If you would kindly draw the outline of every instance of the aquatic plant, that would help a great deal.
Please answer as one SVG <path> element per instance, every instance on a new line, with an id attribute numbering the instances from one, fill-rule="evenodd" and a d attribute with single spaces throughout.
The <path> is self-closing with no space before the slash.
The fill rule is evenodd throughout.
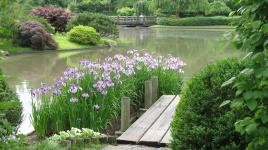
<path id="1" fill-rule="evenodd" d="M 77 128 L 73 128 L 72 126 L 71 130 L 66 131 L 62 131 L 58 133 L 60 134 L 55 134 L 47 139 L 50 139 L 48 140 L 56 141 L 60 141 L 65 140 L 69 138 L 88 138 L 95 137 L 99 137 L 102 135 L 98 132 L 94 132 L 93 130 L 86 128 L 79 129 Z"/>
<path id="2" fill-rule="evenodd" d="M 71 127 L 84 128 L 90 128 L 95 131 L 99 131 L 105 128 L 120 112 L 120 98 L 123 96 L 127 96 L 131 98 L 132 104 L 142 108 L 144 93 L 144 81 L 150 79 L 154 76 L 158 76 L 159 80 L 159 95 L 166 94 L 178 94 L 180 91 L 182 83 L 182 68 L 185 64 L 178 58 L 171 56 L 166 57 L 160 56 L 154 57 L 150 54 L 144 51 L 131 50 L 127 52 L 127 55 L 118 54 L 112 57 L 105 58 L 103 62 L 99 63 L 88 60 L 81 60 L 79 66 L 67 69 L 56 83 L 49 86 L 45 84 L 42 84 L 41 88 L 32 90 L 32 95 L 37 99 L 33 101 L 33 112 L 32 119 L 34 128 L 39 136 L 43 136 L 61 131 L 69 130 Z"/>

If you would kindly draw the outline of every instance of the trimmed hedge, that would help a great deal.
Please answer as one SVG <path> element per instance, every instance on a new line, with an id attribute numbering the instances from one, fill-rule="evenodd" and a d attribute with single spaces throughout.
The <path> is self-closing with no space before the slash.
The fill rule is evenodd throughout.
<path id="1" fill-rule="evenodd" d="M 10 134 L 14 131 L 14 127 L 18 125 L 20 123 L 21 119 L 21 113 L 22 109 L 21 104 L 18 98 L 14 92 L 7 86 L 7 84 L 4 80 L 4 79 L 1 69 L 0 71 L 0 139 L 4 136 L 6 136 Z"/>
<path id="2" fill-rule="evenodd" d="M 80 25 L 75 27 L 67 33 L 67 35 L 70 41 L 81 44 L 86 44 L 95 45 L 99 43 L 100 39 L 101 38 L 99 33 L 93 28 L 88 26 L 87 26 Z"/>
<path id="3" fill-rule="evenodd" d="M 172 123 L 172 134 L 173 140 L 171 144 L 172 149 L 176 150 L 185 149 L 221 149 L 219 150 L 228 149 L 233 150 L 240 149 L 244 149 L 247 144 L 245 138 L 235 131 L 234 123 L 237 119 L 248 113 L 245 111 L 232 111 L 228 106 L 220 107 L 221 103 L 226 100 L 234 98 L 236 90 L 229 87 L 221 87 L 222 83 L 226 81 L 232 77 L 237 75 L 246 65 L 236 59 L 227 59 L 207 66 L 203 71 L 195 76 L 190 80 L 182 91 L 180 103 L 177 108 L 175 117 Z"/>
<path id="4" fill-rule="evenodd" d="M 179 18 L 164 18 L 160 19 L 158 23 L 159 25 L 176 26 L 201 26 L 218 25 L 228 25 L 233 22 L 238 22 L 240 19 L 240 17 L 229 17 L 221 16 L 217 16 L 215 17 L 197 17 Z"/>

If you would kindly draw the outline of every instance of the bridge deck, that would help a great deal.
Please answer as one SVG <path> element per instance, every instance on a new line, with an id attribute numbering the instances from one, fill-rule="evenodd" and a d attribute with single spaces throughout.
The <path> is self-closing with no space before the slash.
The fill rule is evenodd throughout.
<path id="1" fill-rule="evenodd" d="M 170 122 L 171 124 L 173 114 L 175 113 L 176 107 L 180 100 L 179 96 L 173 95 L 163 95 L 160 99 L 153 104 L 139 119 L 135 122 L 118 138 L 117 137 L 117 142 L 123 144 L 137 144 L 153 146 L 163 146 L 167 145 L 170 141 L 171 137 L 170 130 Z"/>

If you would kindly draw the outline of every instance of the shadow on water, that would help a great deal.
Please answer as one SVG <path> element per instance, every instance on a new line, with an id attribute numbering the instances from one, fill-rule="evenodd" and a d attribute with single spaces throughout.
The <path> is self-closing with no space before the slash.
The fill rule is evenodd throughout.
<path id="1" fill-rule="evenodd" d="M 92 59 L 96 61 L 99 61 L 108 56 L 112 56 L 117 53 L 123 53 L 130 49 L 145 49 L 156 54 L 166 55 L 171 54 L 179 57 L 187 64 L 184 76 L 187 81 L 193 74 L 197 72 L 208 63 L 214 62 L 217 60 L 232 56 L 239 56 L 244 55 L 240 52 L 235 50 L 229 46 L 223 48 L 221 47 L 222 43 L 225 43 L 222 37 L 225 32 L 224 30 L 185 30 L 161 28 L 125 28 L 121 27 L 120 30 L 119 43 L 119 47 L 115 49 L 110 49 L 106 48 L 97 50 L 88 50 L 64 52 L 42 53 L 25 54 L 12 56 L 8 58 L 0 63 L 1 67 L 5 74 L 11 77 L 8 81 L 9 85 L 16 91 L 23 104 L 23 109 L 24 121 L 20 127 L 21 133 L 27 133 L 32 131 L 33 129 L 30 123 L 29 117 L 31 113 L 31 100 L 30 89 L 39 87 L 41 82 L 44 82 L 49 84 L 58 79 L 61 74 L 67 67 L 76 65 L 81 59 Z"/>

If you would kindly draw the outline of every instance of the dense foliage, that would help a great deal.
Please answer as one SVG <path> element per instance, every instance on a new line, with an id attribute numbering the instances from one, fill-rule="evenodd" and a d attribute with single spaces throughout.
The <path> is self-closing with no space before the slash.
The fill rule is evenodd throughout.
<path id="1" fill-rule="evenodd" d="M 31 16 L 27 15 L 28 11 L 29 11 L 28 8 L 21 4 L 15 3 L 13 3 L 9 1 L 8 3 L 1 8 L 0 9 L 0 37 L 2 38 L 9 39 L 13 39 L 17 32 L 17 26 L 21 23 L 30 20 L 38 21 L 39 22 L 43 25 L 47 32 L 48 32 L 52 33 L 54 30 L 52 27 L 45 19 L 34 16 Z"/>
<path id="2" fill-rule="evenodd" d="M 48 22 L 46 19 L 35 16 L 33 16 L 29 19 L 37 22 L 39 22 L 41 25 L 42 23 L 42 26 L 46 31 L 50 33 L 54 33 L 55 31 L 54 27 L 51 27 L 53 26 L 49 23 Z"/>
<path id="3" fill-rule="evenodd" d="M 139 16 L 141 15 L 146 16 L 150 16 L 151 14 L 151 12 L 149 8 L 150 4 L 150 1 L 146 0 L 138 0 L 135 4 L 134 2 L 133 8 L 135 12 L 136 15 Z"/>
<path id="4" fill-rule="evenodd" d="M 90 45 L 95 45 L 99 43 L 100 39 L 100 35 L 94 28 L 87 26 L 80 25 L 71 29 L 67 34 L 68 37 L 70 41 L 81 44 Z"/>
<path id="5" fill-rule="evenodd" d="M 235 97 L 235 89 L 227 87 L 221 89 L 221 85 L 225 80 L 237 75 L 241 69 L 245 68 L 244 62 L 240 62 L 236 59 L 227 59 L 208 66 L 198 74 L 193 76 L 191 80 L 190 79 L 181 93 L 181 101 L 177 108 L 175 117 L 172 123 L 172 134 L 173 140 L 171 144 L 172 149 L 176 150 L 179 149 L 230 149 L 234 150 L 243 149 L 245 146 L 245 138 L 240 136 L 235 130 L 233 125 L 237 118 L 245 116 L 246 112 L 245 111 L 235 112 L 226 106 L 222 109 L 219 109 L 220 104 L 227 99 L 231 99 Z"/>
<path id="6" fill-rule="evenodd" d="M 1 70 L 0 71 L 0 140 L 5 136 L 12 134 L 12 132 L 14 132 L 15 127 L 20 123 L 21 117 L 21 104 L 15 93 L 9 88 L 7 84 L 4 80 L 4 77 Z"/>
<path id="7" fill-rule="evenodd" d="M 94 12 L 114 15 L 118 10 L 124 7 L 135 8 L 135 15 L 151 15 L 153 14 L 159 16 L 169 16 L 173 15 L 182 17 L 187 16 L 192 16 L 205 15 L 205 13 L 209 8 L 210 3 L 215 4 L 213 3 L 219 4 L 219 2 L 222 7 L 224 3 L 224 8 L 234 10 L 239 7 L 231 0 L 108 0 L 110 1 L 104 0 L 80 0 L 69 3 L 69 8 L 74 12 Z"/>
<path id="8" fill-rule="evenodd" d="M 240 17 L 231 17 L 217 16 L 215 17 L 192 17 L 177 19 L 179 18 L 163 18 L 159 20 L 158 24 L 162 25 L 173 26 L 200 26 L 217 25 L 228 25 L 232 23 L 237 22 L 240 20 Z"/>
<path id="9" fill-rule="evenodd" d="M 112 9 L 111 7 L 113 6 L 109 5 L 109 1 L 95 0 L 82 0 L 81 2 L 77 3 L 72 3 L 69 8 L 70 8 L 71 11 L 75 12 L 79 12 L 79 13 L 83 12 L 87 12 L 104 13 L 108 13 Z"/>
<path id="10" fill-rule="evenodd" d="M 73 15 L 73 13 L 67 11 L 62 8 L 53 6 L 43 6 L 45 7 L 41 7 L 37 8 L 31 12 L 31 15 L 42 17 L 47 20 L 48 20 L 49 23 L 54 27 L 56 32 L 62 32 L 66 31 L 66 26 L 68 22 L 71 18 Z"/>
<path id="11" fill-rule="evenodd" d="M 25 47 L 30 47 L 36 50 L 43 50 L 47 48 L 50 49 L 57 49 L 57 44 L 51 36 L 51 35 L 44 30 L 42 25 L 40 23 L 33 21 L 28 21 L 23 23 L 18 26 L 18 31 L 15 39 L 14 42 L 19 45 Z"/>
<path id="12" fill-rule="evenodd" d="M 215 1 L 211 3 L 210 3 L 206 12 L 205 13 L 206 15 L 211 16 L 220 16 L 220 15 L 224 16 L 228 16 L 231 11 L 231 10 L 224 2 L 220 1 Z"/>
<path id="13" fill-rule="evenodd" d="M 21 1 L 21 3 L 27 3 L 33 6 L 41 6 L 52 5 L 61 7 L 66 8 L 68 6 L 68 2 L 69 4 L 71 0 L 18 0 L 19 2 Z"/>
<path id="14" fill-rule="evenodd" d="M 268 69 L 268 15 L 267 11 L 268 5 L 268 0 L 240 0 L 241 9 L 238 10 L 238 13 L 242 14 L 242 20 L 239 25 L 236 29 L 237 34 L 234 37 L 234 41 L 236 46 L 242 50 L 250 51 L 254 52 L 246 58 L 251 61 L 250 66 L 242 71 L 236 78 L 232 78 L 223 84 L 224 87 L 234 82 L 234 87 L 237 89 L 236 94 L 236 98 L 231 101 L 231 106 L 234 108 L 240 108 L 246 106 L 251 113 L 244 118 L 239 118 L 235 124 L 236 130 L 249 139 L 250 139 L 250 143 L 248 144 L 247 149 L 251 150 L 268 149 L 268 105 L 267 101 L 268 97 L 268 77 L 267 75 Z M 230 102 L 229 100 L 224 103 Z"/>
<path id="15" fill-rule="evenodd" d="M 54 133 L 71 129 L 71 127 L 84 128 L 89 128 L 98 131 L 107 127 L 108 123 L 114 119 L 120 113 L 120 100 L 122 96 L 127 96 L 131 98 L 133 105 L 142 106 L 144 94 L 144 81 L 152 78 L 152 76 L 158 76 L 159 80 L 159 95 L 166 94 L 179 94 L 182 83 L 181 69 L 184 64 L 180 59 L 171 56 L 167 57 L 160 56 L 154 57 L 150 54 L 145 52 L 129 51 L 127 55 L 118 54 L 113 57 L 107 57 L 101 64 L 87 60 L 81 61 L 79 68 L 70 68 L 65 71 L 59 81 L 58 81 L 52 86 L 43 85 L 40 89 L 33 90 L 32 95 L 41 99 L 41 101 L 34 101 L 33 114 L 33 123 L 36 133 L 40 136 L 44 136 L 48 134 Z"/>
<path id="16" fill-rule="evenodd" d="M 118 34 L 118 30 L 116 25 L 114 21 L 112 19 L 105 15 L 94 13 L 78 13 L 80 14 L 76 14 L 69 22 L 67 26 L 68 31 L 74 27 L 79 25 L 90 26 L 96 29 L 100 34 L 104 36 L 109 35 Z"/>
<path id="17" fill-rule="evenodd" d="M 0 24 L 0 38 L 11 39 L 13 38 L 16 33 L 17 26 L 20 22 L 25 20 L 25 15 L 24 17 L 25 11 L 25 9 L 13 1 L 5 0 L 1 0 L 0 3 Z"/>
<path id="18" fill-rule="evenodd" d="M 128 7 L 123 7 L 117 10 L 117 14 L 120 16 L 133 16 L 135 12 L 136 11 L 132 8 Z"/>

